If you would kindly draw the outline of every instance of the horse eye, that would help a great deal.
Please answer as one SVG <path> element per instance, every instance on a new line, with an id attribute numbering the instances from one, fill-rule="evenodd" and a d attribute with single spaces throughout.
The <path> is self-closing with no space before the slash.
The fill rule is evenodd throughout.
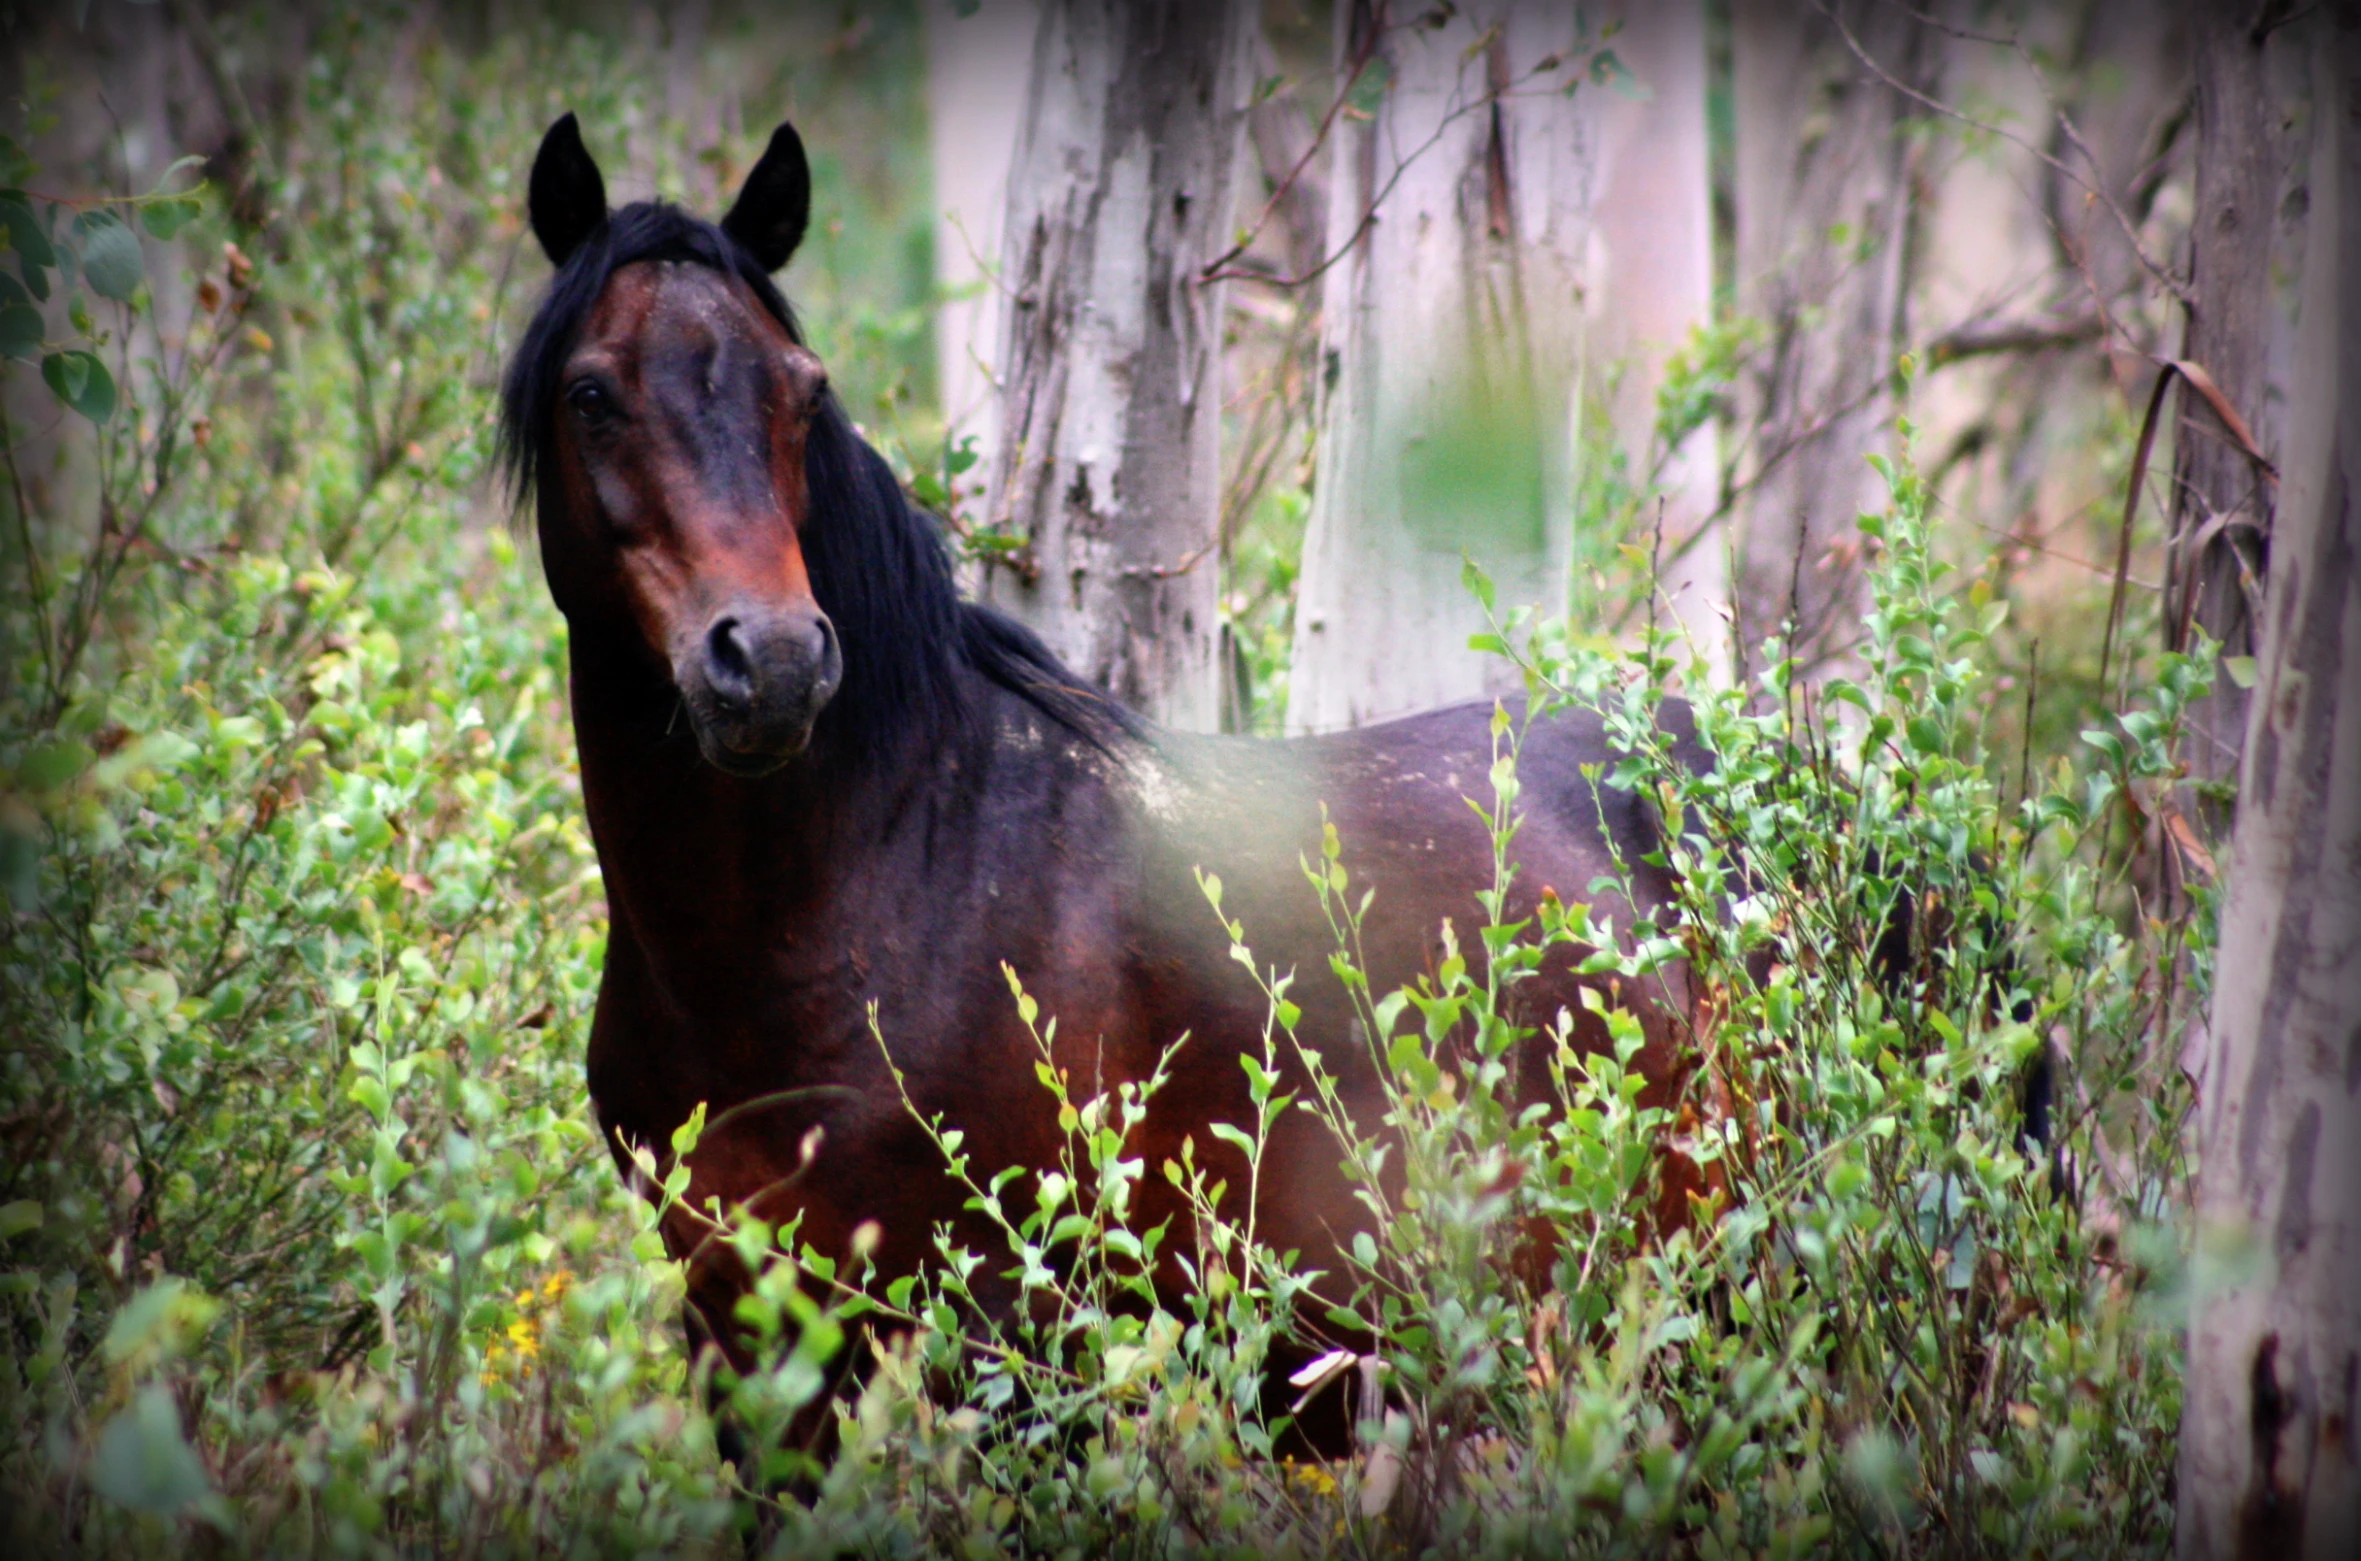
<path id="1" fill-rule="evenodd" d="M 573 384 L 566 393 L 567 402 L 577 414 L 587 421 L 602 421 L 615 412 L 614 402 L 604 386 L 594 380 L 584 379 Z"/>

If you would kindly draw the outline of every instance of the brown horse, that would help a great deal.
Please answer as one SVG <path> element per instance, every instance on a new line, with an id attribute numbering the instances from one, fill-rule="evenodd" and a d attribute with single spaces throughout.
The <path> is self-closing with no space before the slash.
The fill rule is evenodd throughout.
<path id="1" fill-rule="evenodd" d="M 1463 798 L 1483 792 L 1493 757 L 1488 706 L 1464 706 L 1344 734 L 1282 742 L 1162 734 L 1084 687 L 1024 628 L 958 596 L 946 542 L 848 420 L 769 276 L 790 258 L 808 219 L 809 177 L 799 138 L 783 125 L 718 226 L 654 202 L 613 210 L 571 114 L 549 131 L 531 176 L 531 225 L 559 271 L 508 372 L 502 426 L 519 496 L 533 498 L 547 582 L 570 627 L 571 693 L 586 805 L 612 921 L 587 1066 L 595 1111 L 614 1140 L 661 1147 L 700 1102 L 726 1120 L 693 1153 L 691 1201 L 801 1217 L 801 1238 L 829 1253 L 874 1221 L 884 1274 L 919 1265 L 939 1224 L 986 1252 L 996 1246 L 901 1101 L 869 1025 L 871 1008 L 918 1109 L 962 1130 L 976 1166 L 1050 1166 L 1063 1139 L 1001 965 L 1058 1019 L 1058 1051 L 1077 1079 L 1141 1080 L 1184 1031 L 1189 1037 L 1133 1151 L 1157 1167 L 1188 1137 L 1237 1188 L 1247 1180 L 1206 1126 L 1253 1120 L 1240 1051 L 1260 1048 L 1267 1008 L 1192 875 L 1213 871 L 1262 963 L 1296 970 L 1301 1038 L 1324 1054 L 1357 1121 L 1380 1123 L 1384 1098 L 1345 989 L 1327 967 L 1333 936 L 1298 866 L 1333 817 L 1357 883 L 1376 888 L 1364 929 L 1365 967 L 1379 992 L 1433 970 L 1446 917 L 1468 922 L 1493 874 L 1491 835 Z M 1598 904 L 1621 927 L 1666 900 L 1656 819 L 1635 794 L 1594 787 L 1581 771 L 1616 758 L 1597 718 L 1573 713 L 1536 723 L 1524 744 L 1510 920 L 1530 915 L 1542 889 L 1626 875 L 1635 901 Z M 1281 1117 L 1262 1175 L 1261 1235 L 1335 1277 L 1337 1245 L 1366 1223 L 1327 1130 L 1305 1111 Z M 1649 992 L 1620 991 L 1648 1038 L 1637 1062 L 1659 1103 L 1681 1086 L 1689 997 L 1677 968 Z M 1606 1027 L 1577 1000 L 1576 950 L 1559 948 L 1515 998 L 1532 1023 L 1571 1010 L 1578 1044 L 1605 1048 Z M 744 1273 L 717 1243 L 691 1265 L 692 1328 L 734 1349 L 725 1323 Z M 1139 1220 L 1187 1219 L 1176 1192 L 1147 1176 Z M 685 1221 L 667 1237 L 688 1254 L 701 1233 Z M 1014 1283 L 978 1294 L 1008 1307 Z"/>

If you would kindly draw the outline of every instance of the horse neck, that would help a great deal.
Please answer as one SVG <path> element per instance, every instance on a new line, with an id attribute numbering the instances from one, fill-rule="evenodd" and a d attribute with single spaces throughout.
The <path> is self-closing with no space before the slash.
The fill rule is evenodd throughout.
<path id="1" fill-rule="evenodd" d="M 978 740 L 960 732 L 916 733 L 885 755 L 854 756 L 834 749 L 823 732 L 810 752 L 759 780 L 728 776 L 703 761 L 669 680 L 644 667 L 603 660 L 576 640 L 571 682 L 575 731 L 586 807 L 616 927 L 644 945 L 673 935 L 716 951 L 773 937 L 782 918 L 823 901 L 862 868 L 877 848 L 887 820 L 941 773 L 944 743 Z"/>
<path id="2" fill-rule="evenodd" d="M 617 666 L 576 650 L 571 677 L 573 720 L 587 814 L 616 928 L 643 942 L 678 928 L 719 946 L 753 933 L 760 911 L 789 887 L 814 884 L 827 841 L 838 836 L 841 800 L 817 766 L 800 761 L 757 781 L 728 776 L 703 761 L 673 686 L 641 669 Z"/>

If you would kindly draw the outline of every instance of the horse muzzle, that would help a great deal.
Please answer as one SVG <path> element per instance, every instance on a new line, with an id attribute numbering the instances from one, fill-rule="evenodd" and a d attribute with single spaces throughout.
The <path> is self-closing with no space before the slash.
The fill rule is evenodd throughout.
<path id="1" fill-rule="evenodd" d="M 785 608 L 739 603 L 715 613 L 696 642 L 675 658 L 675 678 L 685 700 L 703 758 L 726 773 L 751 777 L 769 773 L 803 752 L 810 742 L 813 726 L 841 681 L 842 657 L 833 624 L 815 605 Z"/>

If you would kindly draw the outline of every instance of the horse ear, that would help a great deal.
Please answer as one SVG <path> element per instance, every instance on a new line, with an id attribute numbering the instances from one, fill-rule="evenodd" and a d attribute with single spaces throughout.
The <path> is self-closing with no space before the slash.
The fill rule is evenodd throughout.
<path id="1" fill-rule="evenodd" d="M 806 230 L 810 209 L 811 179 L 803 143 L 791 124 L 782 122 L 773 133 L 767 148 L 748 176 L 732 208 L 721 224 L 724 231 L 746 248 L 766 272 L 776 272 L 788 262 Z"/>
<path id="2" fill-rule="evenodd" d="M 552 263 L 561 267 L 608 215 L 603 178 L 583 143 L 576 115 L 570 111 L 551 126 L 537 154 L 530 177 L 528 201 L 531 227 Z"/>

